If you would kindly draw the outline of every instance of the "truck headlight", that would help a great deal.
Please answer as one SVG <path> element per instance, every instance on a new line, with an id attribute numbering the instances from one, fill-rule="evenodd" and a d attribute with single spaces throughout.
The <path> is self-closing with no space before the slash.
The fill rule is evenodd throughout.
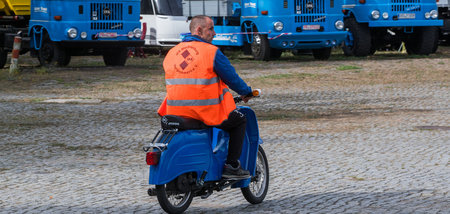
<path id="1" fill-rule="evenodd" d="M 87 37 L 87 33 L 86 32 L 82 32 L 81 31 L 80 36 L 82 39 L 86 39 Z"/>
<path id="2" fill-rule="evenodd" d="M 141 39 L 142 33 L 142 32 L 140 28 L 137 28 L 133 30 L 134 37 L 139 39 L 140 37 Z"/>
<path id="3" fill-rule="evenodd" d="M 430 15 L 432 19 L 436 19 L 438 16 L 438 12 L 435 10 L 431 10 L 430 13 Z"/>
<path id="4" fill-rule="evenodd" d="M 276 31 L 280 31 L 283 30 L 284 26 L 282 22 L 278 21 L 274 23 L 274 28 Z"/>
<path id="5" fill-rule="evenodd" d="M 335 29 L 342 30 L 344 29 L 344 25 L 343 21 L 339 20 L 335 22 L 335 26 L 337 28 Z"/>
<path id="6" fill-rule="evenodd" d="M 426 12 L 424 16 L 425 16 L 426 19 L 429 19 L 431 15 L 430 14 L 429 12 Z"/>
<path id="7" fill-rule="evenodd" d="M 383 12 L 382 16 L 384 20 L 385 19 L 388 19 L 389 18 L 389 14 L 387 12 Z"/>
<path id="8" fill-rule="evenodd" d="M 377 10 L 373 10 L 371 13 L 372 18 L 375 19 L 379 19 L 380 17 L 380 12 Z"/>
<path id="9" fill-rule="evenodd" d="M 77 36 L 77 29 L 75 28 L 69 28 L 67 32 L 68 37 L 72 39 L 76 38 Z"/>

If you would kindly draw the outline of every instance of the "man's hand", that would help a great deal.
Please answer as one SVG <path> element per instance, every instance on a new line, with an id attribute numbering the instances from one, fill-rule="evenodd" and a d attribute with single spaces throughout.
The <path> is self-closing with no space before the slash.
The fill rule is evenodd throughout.
<path id="1" fill-rule="evenodd" d="M 252 98 L 251 96 L 243 95 L 240 96 L 243 102 L 246 103 Z"/>

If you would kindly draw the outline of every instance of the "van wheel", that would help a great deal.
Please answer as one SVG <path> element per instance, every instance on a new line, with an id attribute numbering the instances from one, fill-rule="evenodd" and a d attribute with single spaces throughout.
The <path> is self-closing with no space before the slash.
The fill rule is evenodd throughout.
<path id="1" fill-rule="evenodd" d="M 110 49 L 104 50 L 103 55 L 103 59 L 106 66 L 124 66 L 126 62 L 127 59 L 128 49 L 125 47 L 121 48 L 115 49 Z"/>

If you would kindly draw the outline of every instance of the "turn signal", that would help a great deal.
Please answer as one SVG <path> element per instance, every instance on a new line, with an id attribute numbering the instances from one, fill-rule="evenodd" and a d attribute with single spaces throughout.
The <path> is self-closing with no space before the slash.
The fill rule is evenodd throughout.
<path id="1" fill-rule="evenodd" d="M 260 95 L 261 91 L 260 89 L 256 89 L 252 91 L 252 95 L 255 97 L 258 97 Z"/>
<path id="2" fill-rule="evenodd" d="M 262 13 L 260 14 L 264 15 L 268 15 L 268 11 L 266 10 L 260 12 Z"/>
<path id="3" fill-rule="evenodd" d="M 364 4 L 366 3 L 366 0 L 359 0 L 359 3 Z"/>
<path id="4" fill-rule="evenodd" d="M 62 16 L 54 16 L 54 19 L 58 21 L 62 20 Z"/>
<path id="5" fill-rule="evenodd" d="M 157 165 L 159 161 L 161 153 L 162 152 L 148 152 L 146 155 L 146 159 L 147 165 Z"/>

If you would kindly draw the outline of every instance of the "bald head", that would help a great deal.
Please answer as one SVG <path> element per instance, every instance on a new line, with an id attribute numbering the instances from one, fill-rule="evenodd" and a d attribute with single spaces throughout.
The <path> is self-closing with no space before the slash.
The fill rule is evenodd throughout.
<path id="1" fill-rule="evenodd" d="M 214 29 L 214 23 L 212 19 L 210 17 L 202 15 L 198 15 L 200 16 L 196 16 L 191 19 L 190 28 L 191 34 L 197 36 L 201 38 L 207 42 L 211 43 L 215 35 L 216 35 Z"/>
<path id="2" fill-rule="evenodd" d="M 207 22 L 207 20 L 211 19 L 210 17 L 203 15 L 196 15 L 198 16 L 194 16 L 191 20 L 190 25 L 189 27 L 192 34 L 194 34 L 194 33 L 198 27 L 205 27 Z"/>

